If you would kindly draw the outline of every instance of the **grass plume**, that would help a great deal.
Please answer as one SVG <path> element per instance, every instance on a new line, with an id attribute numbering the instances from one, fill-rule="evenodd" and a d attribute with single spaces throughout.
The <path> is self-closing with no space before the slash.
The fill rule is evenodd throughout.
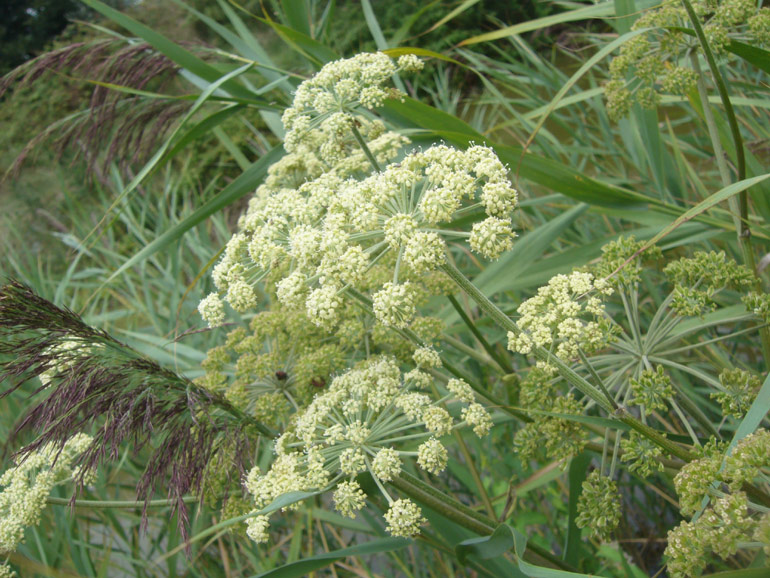
<path id="1" fill-rule="evenodd" d="M 17 429 L 32 428 L 39 436 L 19 452 L 22 456 L 50 442 L 62 445 L 75 433 L 93 431 L 93 442 L 80 458 L 79 464 L 89 469 L 108 459 L 117 460 L 121 445 L 128 442 L 135 452 L 149 445 L 151 454 L 137 488 L 137 498 L 147 504 L 156 490 L 165 485 L 178 513 L 180 528 L 186 540 L 187 510 L 183 497 L 190 492 L 200 496 L 207 464 L 220 447 L 238 447 L 233 471 L 242 471 L 251 441 L 258 435 L 273 435 L 269 429 L 236 409 L 222 396 L 202 388 L 184 377 L 160 366 L 104 332 L 89 326 L 75 313 L 37 296 L 29 287 L 12 280 L 0 288 L 0 355 L 7 360 L 0 363 L 0 382 L 4 387 L 1 397 L 13 392 L 32 377 L 39 376 L 42 384 L 32 395 L 36 401 Z"/>

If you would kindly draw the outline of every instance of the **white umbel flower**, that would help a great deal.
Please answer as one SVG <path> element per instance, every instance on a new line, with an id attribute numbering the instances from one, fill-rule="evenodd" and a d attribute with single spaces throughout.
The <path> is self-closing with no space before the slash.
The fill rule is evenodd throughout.
<path id="1" fill-rule="evenodd" d="M 386 529 L 393 537 L 400 537 L 411 538 L 420 533 L 420 526 L 426 522 L 421 513 L 420 508 L 409 499 L 400 499 L 393 502 L 384 517 L 388 523 Z"/>
<path id="2" fill-rule="evenodd" d="M 198 307 L 198 310 L 201 316 L 208 324 L 212 328 L 216 327 L 222 324 L 225 318 L 224 305 L 217 293 L 211 293 L 201 301 Z"/>
<path id="3" fill-rule="evenodd" d="M 243 280 L 237 280 L 229 284 L 228 290 L 226 296 L 227 301 L 236 312 L 243 313 L 254 308 L 257 303 L 257 297 L 252 286 Z"/>
<path id="4" fill-rule="evenodd" d="M 487 219 L 473 225 L 469 242 L 471 249 L 489 259 L 493 260 L 498 258 L 502 253 L 511 249 L 515 235 L 511 227 L 511 222 L 509 218 L 502 219 L 497 217 L 488 217 Z"/>
<path id="5" fill-rule="evenodd" d="M 337 287 L 333 285 L 326 285 L 309 293 L 306 303 L 307 313 L 310 320 L 315 324 L 320 327 L 331 330 L 335 327 L 339 319 L 340 309 L 342 306 L 342 301 L 338 293 L 339 291 Z"/>
<path id="6" fill-rule="evenodd" d="M 246 532 L 248 537 L 257 543 L 266 543 L 269 539 L 269 535 L 268 531 L 269 525 L 269 520 L 268 516 L 262 515 L 257 515 L 247 520 L 247 528 Z"/>
<path id="7" fill-rule="evenodd" d="M 416 313 L 415 298 L 410 281 L 403 284 L 396 284 L 389 282 L 382 286 L 383 288 L 373 296 L 373 310 L 376 317 L 383 325 L 399 328 L 404 328 L 411 322 Z"/>
<path id="8" fill-rule="evenodd" d="M 428 472 L 436 475 L 442 472 L 446 467 L 448 460 L 448 452 L 441 442 L 435 438 L 431 438 L 419 446 L 418 451 L 418 458 L 417 463 L 423 469 Z"/>
<path id="9" fill-rule="evenodd" d="M 372 470 L 375 475 L 383 481 L 388 482 L 400 475 L 402 463 L 397 451 L 392 448 L 382 448 L 375 456 L 372 462 Z"/>
<path id="10" fill-rule="evenodd" d="M 351 518 L 355 518 L 357 512 L 361 510 L 364 506 L 366 501 L 366 496 L 356 481 L 352 480 L 350 481 L 344 481 L 338 484 L 337 488 L 333 495 L 336 510 L 344 516 Z"/>

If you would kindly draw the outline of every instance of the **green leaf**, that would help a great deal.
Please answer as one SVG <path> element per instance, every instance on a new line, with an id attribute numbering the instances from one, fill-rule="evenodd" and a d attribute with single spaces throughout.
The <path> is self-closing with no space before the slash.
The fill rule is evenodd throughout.
<path id="1" fill-rule="evenodd" d="M 736 182 L 718 191 L 682 214 L 669 225 L 647 242 L 639 252 L 640 253 L 653 245 L 683 224 L 693 219 L 709 209 L 737 194 L 769 178 L 770 172 L 766 174 Z"/>
<path id="2" fill-rule="evenodd" d="M 309 36 L 290 27 L 278 23 L 269 18 L 264 18 L 258 17 L 258 19 L 272 28 L 287 45 L 310 61 L 316 64 L 322 64 L 336 60 L 340 58 L 338 54 L 326 45 L 319 42 Z"/>
<path id="3" fill-rule="evenodd" d="M 390 47 L 385 38 L 381 28 L 378 23 L 372 6 L 370 0 L 362 0 L 361 4 L 366 23 L 378 49 L 382 51 Z"/>
<path id="4" fill-rule="evenodd" d="M 413 54 L 417 56 L 433 58 L 452 63 L 461 67 L 467 68 L 466 65 L 452 58 L 428 49 L 413 47 L 399 47 L 383 50 L 381 51 L 394 59 L 406 54 Z"/>
<path id="5" fill-rule="evenodd" d="M 480 143 L 486 139 L 466 123 L 454 116 L 406 96 L 403 101 L 396 99 L 387 100 L 381 110 L 385 117 L 405 126 L 414 126 L 431 130 L 438 134 L 453 133 L 460 135 L 462 144 L 466 144 L 471 140 L 475 140 Z M 446 138 L 453 141 L 456 139 Z"/>
<path id="6" fill-rule="evenodd" d="M 442 18 L 425 31 L 426 34 L 438 28 L 453 19 L 460 14 L 466 10 L 477 4 L 480 0 L 466 0 L 448 14 Z"/>
<path id="7" fill-rule="evenodd" d="M 770 51 L 762 49 L 756 46 L 733 40 L 725 48 L 770 75 Z"/>
<path id="8" fill-rule="evenodd" d="M 588 466 L 592 458 L 591 454 L 584 452 L 572 459 L 570 463 L 568 476 L 569 486 L 568 522 L 567 533 L 564 556 L 564 561 L 572 566 L 577 566 L 581 557 L 581 551 L 582 545 L 580 529 L 576 526 L 576 519 L 578 515 L 577 507 L 579 498 L 582 491 L 582 483 L 586 480 Z"/>
<path id="9" fill-rule="evenodd" d="M 130 258 L 105 281 L 105 285 L 129 268 L 137 264 L 156 252 L 168 246 L 179 238 L 187 231 L 198 224 L 211 215 L 227 206 L 243 196 L 253 191 L 262 180 L 267 173 L 268 168 L 285 154 L 282 146 L 277 146 L 263 156 L 247 170 L 229 184 L 215 197 L 206 202 L 178 224 L 166 231 Z"/>
<path id="10" fill-rule="evenodd" d="M 617 48 L 621 46 L 631 39 L 639 35 L 647 32 L 650 28 L 644 28 L 626 33 L 603 47 L 589 58 L 569 79 L 561 88 L 553 98 L 549 104 L 545 113 L 540 117 L 527 142 L 527 147 L 532 142 L 550 115 L 557 107 L 560 101 L 573 86 L 589 71 L 599 62 L 611 53 Z"/>
<path id="11" fill-rule="evenodd" d="M 753 433 L 759 426 L 770 410 L 770 373 L 765 380 L 750 408 L 738 426 L 727 450 L 726 454 L 729 454 L 735 447 L 740 440 Z"/>
<path id="12" fill-rule="evenodd" d="M 593 576 L 585 574 L 552 568 L 547 568 L 535 565 L 525 561 L 523 558 L 526 548 L 527 538 L 514 528 L 509 528 L 513 536 L 516 559 L 519 569 L 527 576 L 531 578 L 596 578 Z"/>
<path id="13" fill-rule="evenodd" d="M 616 19 L 614 20 L 615 26 L 619 33 L 623 34 L 631 30 L 631 27 L 635 19 L 634 15 L 636 11 L 634 0 L 614 0 L 615 13 Z"/>
<path id="14" fill-rule="evenodd" d="M 462 46 L 496 40 L 568 22 L 613 16 L 615 12 L 614 2 L 606 1 L 597 4 L 545 17 L 532 20 L 466 39 L 458 44 Z"/>
<path id="15" fill-rule="evenodd" d="M 254 576 L 251 578 L 301 578 L 313 571 L 327 566 L 338 560 L 353 556 L 395 551 L 412 544 L 411 540 L 400 538 L 382 538 L 351 547 L 317 555 L 294 562 Z"/>
<path id="16" fill-rule="evenodd" d="M 310 15 L 308 14 L 307 5 L 308 3 L 303 0 L 281 0 L 280 3 L 285 24 L 291 28 L 307 36 L 311 35 L 310 26 Z"/>
<path id="17" fill-rule="evenodd" d="M 465 564 L 467 556 L 472 555 L 484 560 L 494 558 L 502 555 L 513 547 L 513 537 L 509 527 L 505 524 L 501 524 L 494 530 L 493 535 L 465 540 L 456 545 L 455 552 L 461 564 Z"/>

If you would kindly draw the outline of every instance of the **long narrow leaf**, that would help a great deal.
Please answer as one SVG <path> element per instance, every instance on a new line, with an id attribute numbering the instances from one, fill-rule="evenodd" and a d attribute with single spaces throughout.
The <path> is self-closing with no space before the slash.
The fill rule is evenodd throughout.
<path id="1" fill-rule="evenodd" d="M 269 167 L 286 153 L 279 145 L 264 155 L 246 171 L 228 185 L 214 198 L 207 202 L 177 225 L 165 232 L 129 259 L 106 280 L 105 285 L 129 268 L 139 263 L 156 252 L 168 246 L 179 238 L 187 231 L 198 224 L 209 216 L 222 209 L 256 188 L 266 174 Z"/>
<path id="2" fill-rule="evenodd" d="M 254 576 L 251 578 L 301 578 L 313 571 L 327 566 L 337 561 L 345 558 L 377 553 L 396 551 L 404 548 L 411 544 L 411 540 L 400 538 L 383 538 L 362 544 L 317 555 L 294 562 Z"/>

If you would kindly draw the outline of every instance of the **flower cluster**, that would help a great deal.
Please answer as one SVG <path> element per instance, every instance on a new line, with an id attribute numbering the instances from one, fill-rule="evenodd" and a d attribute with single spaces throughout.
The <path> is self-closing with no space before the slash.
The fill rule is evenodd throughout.
<path id="1" fill-rule="evenodd" d="M 517 311 L 520 316 L 516 323 L 520 332 L 508 332 L 508 348 L 512 351 L 527 355 L 537 347 L 545 347 L 562 360 L 569 361 L 577 359 L 579 350 L 589 353 L 602 348 L 612 339 L 613 333 L 600 296 L 588 294 L 595 291 L 601 295 L 609 295 L 613 291 L 606 281 L 594 277 L 591 273 L 576 271 L 568 275 L 558 275 L 552 278 L 546 286 L 539 288 L 537 294 L 520 305 Z"/>
<path id="2" fill-rule="evenodd" d="M 732 370 L 726 369 L 720 373 L 719 380 L 723 390 L 712 394 L 710 396 L 721 404 L 724 416 L 732 416 L 739 419 L 743 417 L 751 405 L 761 385 L 759 377 L 747 371 L 737 368 Z"/>
<path id="3" fill-rule="evenodd" d="M 684 522 L 668 533 L 668 544 L 665 552 L 669 574 L 673 578 L 687 578 L 698 575 L 709 563 L 709 551 L 725 560 L 736 553 L 739 547 L 739 542 L 749 541 L 756 527 L 756 522 L 748 515 L 748 501 L 744 493 L 739 492 L 721 497 L 694 522 Z"/>
<path id="4" fill-rule="evenodd" d="M 205 374 L 195 382 L 213 391 L 222 392 L 234 406 L 269 426 L 275 426 L 284 423 L 289 414 L 306 405 L 331 379 L 332 373 L 345 367 L 346 360 L 354 355 L 364 341 L 366 332 L 366 319 L 361 311 L 351 310 L 345 312 L 347 332 L 332 339 L 309 322 L 303 312 L 292 311 L 276 306 L 270 310 L 260 312 L 251 319 L 248 330 L 241 326 L 228 333 L 225 343 L 209 350 L 202 364 Z"/>
<path id="5" fill-rule="evenodd" d="M 770 536 L 766 536 L 765 521 L 758 522 L 748 514 L 752 506 L 742 489 L 745 484 L 754 482 L 762 474 L 762 469 L 770 467 L 770 432 L 762 429 L 740 440 L 729 453 L 725 456 L 725 444 L 709 443 L 701 451 L 702 457 L 684 466 L 674 480 L 681 510 L 684 515 L 693 515 L 703 507 L 707 496 L 711 501 L 710 506 L 694 521 L 686 522 L 669 532 L 666 554 L 671 575 L 684 577 L 696 575 L 708 564 L 710 552 L 724 559 L 735 554 L 741 542 L 749 542 L 753 539 L 764 544 L 770 543 Z M 723 491 L 729 489 L 730 494 Z"/>
<path id="6" fill-rule="evenodd" d="M 605 279 L 612 286 L 616 288 L 621 285 L 629 286 L 639 282 L 644 260 L 658 260 L 663 256 L 660 248 L 656 246 L 645 248 L 645 241 L 636 241 L 635 236 L 631 235 L 626 237 L 621 237 L 602 246 L 602 258 L 590 269 L 596 278 Z"/>
<path id="7" fill-rule="evenodd" d="M 246 278 L 263 279 L 270 273 L 275 285 L 278 300 L 288 308 L 303 309 L 313 323 L 331 332 L 338 324 L 351 290 L 372 293 L 374 315 L 385 325 L 402 328 L 412 322 L 422 293 L 430 292 L 430 278 L 443 263 L 448 240 L 467 238 L 472 249 L 493 260 L 510 247 L 514 235 L 509 214 L 516 205 L 516 193 L 507 180 L 507 171 L 491 149 L 476 145 L 463 152 L 440 144 L 423 151 L 412 152 L 401 160 L 363 179 L 343 179 L 330 172 L 293 190 L 285 189 L 266 197 L 258 196 L 241 221 L 241 231 L 228 243 L 224 257 L 213 274 L 218 288 L 231 294 L 233 281 Z M 483 211 L 488 218 L 475 224 L 470 233 L 451 229 L 451 223 L 465 213 Z M 373 280 L 382 276 L 368 274 L 377 264 L 386 269 L 388 280 L 372 287 Z"/>
<path id="8" fill-rule="evenodd" d="M 719 481 L 722 461 L 722 454 L 719 447 L 710 445 L 706 449 L 704 456 L 685 465 L 677 474 L 674 479 L 674 484 L 679 500 L 680 509 L 683 515 L 688 516 L 693 514 L 700 508 L 704 498 L 709 495 L 714 483 Z"/>
<path id="9" fill-rule="evenodd" d="M 596 470 L 590 473 L 582 485 L 582 492 L 578 501 L 578 516 L 575 521 L 579 528 L 589 528 L 593 535 L 604 540 L 608 539 L 620 521 L 621 513 L 620 497 L 618 493 L 617 484 L 610 478 L 602 475 Z"/>
<path id="10" fill-rule="evenodd" d="M 249 311 L 256 303 L 256 284 L 264 280 L 267 293 L 275 292 L 279 301 L 288 308 L 304 310 L 312 322 L 330 332 L 338 326 L 341 312 L 354 295 L 368 294 L 376 317 L 384 325 L 403 329 L 411 322 L 424 295 L 432 295 L 449 242 L 467 240 L 471 250 L 493 260 L 513 245 L 511 213 L 517 204 L 517 193 L 508 180 L 507 170 L 491 148 L 473 145 L 464 151 L 441 145 L 410 153 L 393 163 L 409 140 L 387 131 L 381 121 L 353 113 L 360 107 L 373 108 L 394 92 L 383 85 L 399 70 L 416 70 L 419 60 L 412 56 L 401 57 L 397 66 L 385 54 L 365 54 L 329 64 L 298 88 L 293 105 L 284 115 L 287 156 L 269 169 L 269 175 L 239 220 L 239 231 L 231 238 L 212 274 L 217 291 L 204 298 L 198 310 L 212 328 L 225 319 L 225 301 L 237 312 Z M 469 232 L 452 224 L 460 219 L 476 221 Z"/>
<path id="11" fill-rule="evenodd" d="M 266 474 L 255 468 L 247 476 L 246 487 L 254 497 L 256 509 L 261 509 L 286 492 L 334 488 L 333 496 L 335 507 L 342 515 L 353 517 L 365 504 L 366 496 L 356 480 L 358 475 L 366 471 L 370 473 L 390 505 L 386 517 L 389 532 L 395 536 L 412 536 L 418 533 L 422 518 L 418 507 L 406 499 L 394 500 L 383 485 L 400 475 L 404 457 L 416 456 L 418 466 L 433 475 L 445 470 L 449 455 L 440 438 L 465 423 L 479 436 L 487 435 L 492 424 L 491 417 L 475 400 L 470 386 L 461 380 L 449 380 L 447 394 L 436 401 L 423 391 L 434 380 L 420 369 L 415 369 L 403 375 L 394 359 L 387 357 L 374 357 L 335 379 L 327 390 L 317 396 L 275 443 L 276 459 Z M 250 522 L 250 535 L 258 541 L 267 540 L 266 519 L 256 518 Z M 461 404 L 461 421 L 454 417 L 445 407 L 446 403 Z M 435 358 L 423 350 L 417 357 Z"/>
<path id="12" fill-rule="evenodd" d="M 91 444 L 92 438 L 84 434 L 77 434 L 68 440 L 62 448 L 49 444 L 28 455 L 14 467 L 10 468 L 0 476 L 0 485 L 4 488 L 0 494 L 0 556 L 14 551 L 23 540 L 25 528 L 37 525 L 40 521 L 42 512 L 45 508 L 47 498 L 54 486 L 80 476 L 79 468 L 73 464 L 79 456 Z M 84 483 L 90 483 L 92 476 L 86 474 Z"/>
<path id="13" fill-rule="evenodd" d="M 770 294 L 766 293 L 750 292 L 741 297 L 746 308 L 759 318 L 765 323 L 770 323 Z"/>
<path id="14" fill-rule="evenodd" d="M 623 452 L 621 456 L 621 461 L 629 463 L 629 471 L 638 473 L 642 477 L 648 477 L 654 473 L 663 471 L 664 466 L 660 459 L 663 455 L 660 447 L 648 439 L 637 432 L 632 431 L 627 439 L 621 440 L 621 448 Z"/>
<path id="15" fill-rule="evenodd" d="M 541 451 L 549 458 L 555 460 L 563 460 L 564 467 L 568 463 L 567 459 L 581 452 L 586 443 L 586 431 L 575 421 L 554 415 L 543 415 L 543 413 L 566 415 L 582 415 L 585 405 L 570 393 L 559 396 L 553 370 L 549 367 L 533 367 L 522 384 L 519 399 L 520 403 L 524 408 L 532 410 L 533 421 L 524 425 L 515 435 L 514 443 L 521 460 L 529 460 Z"/>
<path id="16" fill-rule="evenodd" d="M 673 398 L 674 392 L 670 377 L 666 374 L 663 366 L 658 365 L 656 370 L 646 370 L 642 371 L 638 378 L 630 380 L 631 390 L 634 396 L 631 400 L 631 403 L 641 406 L 643 413 L 648 415 L 656 410 L 665 410 L 667 407 L 667 402 Z"/>
<path id="17" fill-rule="evenodd" d="M 352 135 L 361 121 L 352 113 L 359 108 L 373 109 L 383 105 L 386 99 L 404 97 L 399 91 L 386 86 L 397 71 L 416 72 L 422 68 L 424 62 L 412 55 L 405 55 L 399 58 L 397 64 L 385 53 L 363 53 L 350 58 L 328 63 L 314 76 L 300 85 L 295 94 L 292 106 L 286 109 L 282 117 L 286 133 L 284 146 L 287 152 L 302 154 L 315 153 L 327 164 L 333 166 L 345 158 Z M 367 136 L 372 140 L 384 131 L 383 124 L 368 125 Z"/>
<path id="18" fill-rule="evenodd" d="M 683 258 L 666 266 L 664 272 L 674 285 L 673 297 L 671 306 L 679 315 L 700 316 L 717 308 L 714 296 L 726 287 L 734 287 L 738 288 L 750 286 L 755 279 L 749 269 L 726 257 L 725 252 L 696 252 L 692 258 Z"/>
<path id="19" fill-rule="evenodd" d="M 700 44 L 694 34 L 688 34 L 684 31 L 693 29 L 685 7 L 679 2 L 666 2 L 650 10 L 639 18 L 632 26 L 633 30 L 649 29 L 625 43 L 610 65 L 611 80 L 605 86 L 608 112 L 613 119 L 619 119 L 626 115 L 635 101 L 645 107 L 654 107 L 659 101 L 661 92 L 684 96 L 696 85 L 697 77 L 696 71 L 681 64 L 683 55 L 699 50 Z M 756 0 L 692 0 L 692 4 L 698 17 L 703 24 L 703 29 L 711 50 L 718 54 L 725 54 L 725 49 L 731 40 L 742 40 L 757 44 L 767 43 L 770 38 L 770 11 L 766 8 L 758 9 Z"/>

